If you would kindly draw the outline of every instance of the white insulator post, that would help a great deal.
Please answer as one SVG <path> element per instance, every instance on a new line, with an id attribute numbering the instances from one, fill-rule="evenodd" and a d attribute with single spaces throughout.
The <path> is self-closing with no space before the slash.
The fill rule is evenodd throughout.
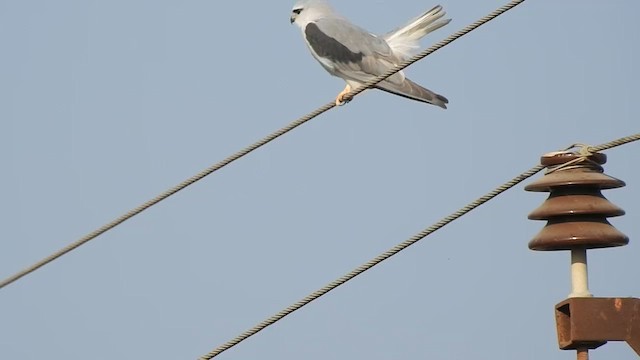
<path id="1" fill-rule="evenodd" d="M 575 248 L 571 250 L 571 281 L 572 291 L 569 295 L 568 298 L 581 297 L 590 297 L 594 296 L 590 292 L 588 286 L 588 277 L 587 254 L 586 248 Z"/>

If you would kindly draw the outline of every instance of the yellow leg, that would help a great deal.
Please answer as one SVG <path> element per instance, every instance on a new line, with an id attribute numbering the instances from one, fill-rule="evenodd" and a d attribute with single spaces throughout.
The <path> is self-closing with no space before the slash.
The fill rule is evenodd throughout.
<path id="1" fill-rule="evenodd" d="M 347 84 L 345 88 L 340 92 L 336 98 L 335 102 L 336 106 L 340 106 L 345 104 L 346 103 L 344 100 L 344 96 L 350 92 L 351 92 L 351 88 L 349 84 Z"/>

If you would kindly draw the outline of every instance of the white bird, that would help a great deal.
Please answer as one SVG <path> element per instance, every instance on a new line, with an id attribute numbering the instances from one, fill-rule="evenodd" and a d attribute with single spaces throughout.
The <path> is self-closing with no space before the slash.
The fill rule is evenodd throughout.
<path id="1" fill-rule="evenodd" d="M 346 87 L 336 98 L 336 105 L 345 104 L 345 95 L 355 88 L 395 67 L 411 56 L 419 46 L 418 41 L 426 35 L 448 24 L 451 19 L 439 20 L 446 14 L 439 5 L 410 21 L 405 25 L 382 36 L 375 35 L 353 24 L 333 10 L 326 0 L 300 0 L 293 6 L 290 21 L 300 27 L 305 41 L 313 56 L 329 73 L 346 80 Z M 376 85 L 377 88 L 407 98 L 435 105 L 445 109 L 448 99 L 411 81 L 400 71 Z"/>

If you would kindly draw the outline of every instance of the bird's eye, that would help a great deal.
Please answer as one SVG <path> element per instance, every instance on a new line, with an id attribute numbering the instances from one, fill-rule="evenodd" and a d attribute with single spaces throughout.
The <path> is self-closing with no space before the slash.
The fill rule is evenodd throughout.
<path id="1" fill-rule="evenodd" d="M 303 9 L 301 8 L 296 8 L 298 9 L 293 9 L 292 12 L 296 14 L 300 14 L 301 13 Z"/>

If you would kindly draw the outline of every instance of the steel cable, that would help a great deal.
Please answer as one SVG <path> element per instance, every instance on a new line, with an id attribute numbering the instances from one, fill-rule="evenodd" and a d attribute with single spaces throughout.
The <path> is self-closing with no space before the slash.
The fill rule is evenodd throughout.
<path id="1" fill-rule="evenodd" d="M 108 223 L 43 259 L 5 279 L 0 282 L 0 289 L 33 272 L 103 234 L 153 206 L 229 164 L 235 161 L 318 116 L 336 106 L 333 101 L 324 105 L 312 112 L 294 121 L 282 128 L 237 152 L 168 190 Z M 409 59 L 395 68 L 345 95 L 347 99 L 352 98 L 365 90 L 374 86 L 388 77 L 404 69 L 414 63 L 422 59 L 511 9 L 525 1 L 526 0 L 515 0 L 488 15 L 439 42 Z"/>
<path id="2" fill-rule="evenodd" d="M 333 290 L 405 249 L 485 203 L 507 190 L 544 169 L 544 165 L 537 165 L 496 188 L 492 191 L 474 201 L 411 237 L 346 274 L 314 292 L 263 321 L 229 341 L 219 346 L 212 351 L 200 357 L 199 360 L 208 360 L 237 345 L 241 342 L 263 330 L 271 325 Z M 588 148 L 592 153 L 608 149 L 635 141 L 640 140 L 640 133 Z"/>

